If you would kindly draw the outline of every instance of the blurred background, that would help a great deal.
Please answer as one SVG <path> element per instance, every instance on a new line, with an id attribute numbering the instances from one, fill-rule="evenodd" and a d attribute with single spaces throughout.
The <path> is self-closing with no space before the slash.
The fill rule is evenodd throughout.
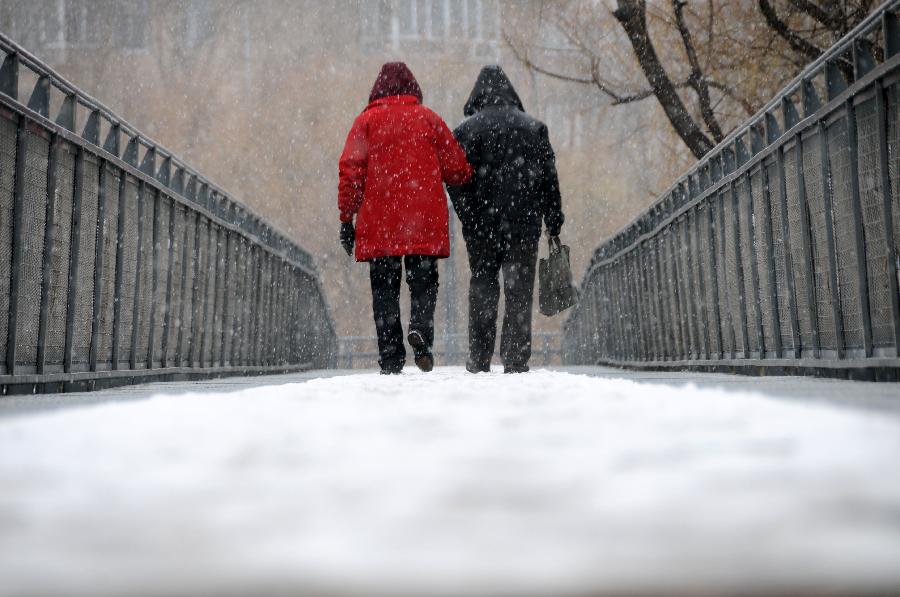
<path id="1" fill-rule="evenodd" d="M 527 111 L 547 123 L 557 156 L 566 222 L 561 239 L 572 247 L 572 266 L 577 282 L 598 243 L 638 214 L 695 159 L 696 152 L 670 124 L 663 109 L 666 99 L 649 89 L 634 47 L 612 10 L 634 2 L 551 0 L 0 0 L 0 28 L 70 79 L 232 193 L 316 256 L 340 336 L 373 336 L 367 266 L 348 259 L 338 245 L 337 160 L 352 121 L 362 108 L 382 62 L 404 60 L 418 77 L 427 104 L 455 128 L 479 70 L 484 64 L 501 63 L 517 88 Z M 814 48 L 825 47 L 868 13 L 874 3 L 864 0 L 822 4 L 834 12 L 831 26 L 797 0 L 657 1 L 646 5 L 648 29 L 657 54 L 691 118 L 713 144 L 754 111 L 813 57 L 779 28 L 779 22 Z M 452 258 L 441 263 L 441 292 L 436 323 L 437 335 L 464 345 L 469 270 L 459 231 Z M 565 317 L 546 318 L 536 314 L 535 331 L 552 339 Z"/>

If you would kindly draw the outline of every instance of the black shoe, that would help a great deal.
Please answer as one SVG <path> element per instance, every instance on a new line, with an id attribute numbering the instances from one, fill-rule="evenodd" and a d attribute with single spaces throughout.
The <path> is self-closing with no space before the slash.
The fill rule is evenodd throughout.
<path id="1" fill-rule="evenodd" d="M 471 362 L 466 362 L 466 370 L 471 373 L 478 373 L 482 372 L 489 373 L 490 371 L 490 364 L 480 365 L 475 364 Z"/>
<path id="2" fill-rule="evenodd" d="M 508 365 L 504 367 L 504 373 L 508 374 L 515 373 L 524 373 L 529 371 L 529 367 L 526 365 Z"/>
<path id="3" fill-rule="evenodd" d="M 433 369 L 434 361 L 433 356 L 427 345 L 423 336 L 418 330 L 411 330 L 407 338 L 414 351 L 414 361 L 418 368 L 424 372 L 429 372 Z"/>
<path id="4" fill-rule="evenodd" d="M 405 363 L 404 361 L 397 362 L 397 361 L 392 360 L 386 363 L 380 363 L 381 367 L 380 373 L 383 375 L 397 375 L 401 373 Z"/>

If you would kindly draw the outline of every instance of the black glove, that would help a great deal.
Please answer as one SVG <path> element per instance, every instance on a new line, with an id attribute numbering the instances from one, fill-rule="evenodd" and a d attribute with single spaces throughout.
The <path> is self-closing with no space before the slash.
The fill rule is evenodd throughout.
<path id="1" fill-rule="evenodd" d="M 340 242 L 348 256 L 352 256 L 355 240 L 355 232 L 353 222 L 342 222 L 340 232 Z"/>
<path id="2" fill-rule="evenodd" d="M 555 253 L 561 251 L 561 242 L 558 235 L 548 235 L 549 249 L 551 253 Z"/>

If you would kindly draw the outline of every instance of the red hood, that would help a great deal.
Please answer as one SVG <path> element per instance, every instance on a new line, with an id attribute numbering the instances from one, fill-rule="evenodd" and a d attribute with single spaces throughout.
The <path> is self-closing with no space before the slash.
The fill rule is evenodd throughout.
<path id="1" fill-rule="evenodd" d="M 370 104 L 380 99 L 391 96 L 414 96 L 420 104 L 422 100 L 422 92 L 420 87 L 409 68 L 403 62 L 391 62 L 383 65 L 370 93 L 369 100 Z"/>

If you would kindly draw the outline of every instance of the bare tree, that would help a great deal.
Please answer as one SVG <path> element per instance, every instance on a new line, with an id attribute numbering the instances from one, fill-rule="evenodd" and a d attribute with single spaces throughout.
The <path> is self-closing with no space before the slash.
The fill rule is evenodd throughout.
<path id="1" fill-rule="evenodd" d="M 617 106 L 655 98 L 675 133 L 697 159 L 703 156 L 746 116 L 755 112 L 765 97 L 796 74 L 803 65 L 821 56 L 825 49 L 858 24 L 872 9 L 875 0 L 757 0 L 757 6 L 713 0 L 691 2 L 674 0 L 647 5 L 646 0 L 617 0 L 614 9 L 582 0 L 571 0 L 542 7 L 539 19 L 560 32 L 574 52 L 565 57 L 559 50 L 506 35 L 513 53 L 533 72 L 568 82 L 594 87 L 607 102 Z M 632 55 L 627 59 L 609 60 L 608 54 L 622 44 L 622 37 L 611 30 L 600 36 L 591 34 L 591 28 L 611 19 L 619 25 Z M 847 78 L 852 76 L 851 64 L 838 63 Z"/>

